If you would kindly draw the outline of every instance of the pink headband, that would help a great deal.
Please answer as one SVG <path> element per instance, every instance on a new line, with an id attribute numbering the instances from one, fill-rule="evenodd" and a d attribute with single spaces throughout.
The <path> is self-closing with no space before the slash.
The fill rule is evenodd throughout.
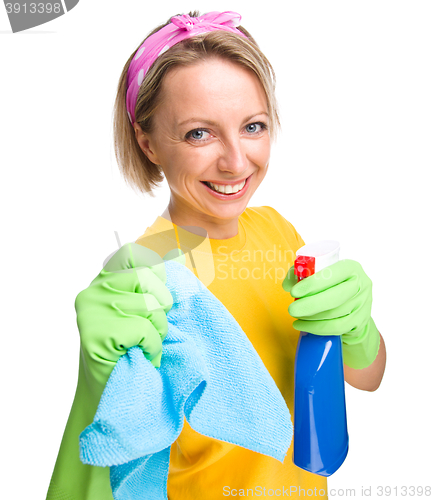
<path id="1" fill-rule="evenodd" d="M 229 11 L 223 12 L 210 12 L 199 17 L 195 18 L 188 15 L 176 16 L 171 18 L 171 22 L 156 33 L 147 38 L 137 51 L 128 68 L 127 81 L 128 88 L 126 96 L 126 105 L 129 118 L 132 125 L 135 121 L 135 106 L 140 86 L 148 70 L 156 59 L 169 48 L 183 40 L 194 36 L 198 34 L 219 30 L 227 31 L 241 35 L 247 38 L 241 31 L 236 28 L 240 24 L 241 16 L 237 13 Z"/>

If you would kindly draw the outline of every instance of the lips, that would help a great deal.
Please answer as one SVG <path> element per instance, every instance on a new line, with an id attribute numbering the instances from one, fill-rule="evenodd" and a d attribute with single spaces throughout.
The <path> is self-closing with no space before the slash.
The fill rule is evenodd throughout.
<path id="1" fill-rule="evenodd" d="M 240 191 L 234 194 L 224 194 L 216 191 L 207 185 L 207 181 L 200 181 L 204 186 L 207 191 L 213 196 L 218 199 L 223 200 L 235 200 L 242 197 L 248 189 L 250 182 L 251 178 L 253 174 L 246 178 L 245 184 Z M 243 181 L 236 181 L 235 185 L 239 183 Z M 230 185 L 234 185 L 231 182 Z"/>
<path id="2" fill-rule="evenodd" d="M 251 177 L 252 174 L 246 178 L 241 179 L 236 181 L 223 181 L 213 180 L 201 181 L 199 182 L 207 183 L 211 183 L 219 185 L 227 185 L 234 186 L 242 183 L 250 177 Z"/>
<path id="3" fill-rule="evenodd" d="M 244 181 L 238 184 L 232 185 L 217 185 L 213 183 L 205 181 L 205 184 L 210 188 L 217 192 L 219 192 L 223 194 L 231 194 L 229 195 L 235 194 L 241 190 L 244 186 L 246 182 L 247 181 Z"/>

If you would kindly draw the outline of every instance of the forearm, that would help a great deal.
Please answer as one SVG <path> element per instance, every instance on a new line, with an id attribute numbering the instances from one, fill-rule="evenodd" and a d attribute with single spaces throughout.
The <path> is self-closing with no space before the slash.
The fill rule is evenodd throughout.
<path id="1" fill-rule="evenodd" d="M 358 389 L 368 391 L 374 391 L 379 387 L 383 377 L 386 363 L 386 348 L 383 338 L 380 333 L 380 344 L 378 353 L 372 364 L 365 368 L 361 369 L 354 369 L 344 364 L 344 373 L 345 381 L 352 386 Z"/>

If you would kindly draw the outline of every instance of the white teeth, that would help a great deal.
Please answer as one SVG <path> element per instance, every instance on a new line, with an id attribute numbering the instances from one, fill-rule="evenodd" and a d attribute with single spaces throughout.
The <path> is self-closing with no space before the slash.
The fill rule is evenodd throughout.
<path id="1" fill-rule="evenodd" d="M 210 182 L 209 183 L 212 187 L 213 189 L 217 191 L 225 194 L 236 193 L 241 190 L 244 186 L 246 182 L 246 180 L 245 180 L 241 183 L 233 186 L 227 185 L 217 185 Z"/>

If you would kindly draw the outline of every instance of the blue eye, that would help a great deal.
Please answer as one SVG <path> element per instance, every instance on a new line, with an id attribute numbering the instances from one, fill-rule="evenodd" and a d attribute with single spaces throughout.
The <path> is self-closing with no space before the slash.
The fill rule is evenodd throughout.
<path id="1" fill-rule="evenodd" d="M 185 137 L 187 138 L 185 139 L 191 139 L 195 141 L 204 142 L 203 140 L 204 134 L 210 134 L 204 129 L 196 129 L 187 133 Z"/>
<path id="2" fill-rule="evenodd" d="M 254 122 L 256 123 L 252 123 L 246 126 L 246 130 L 250 133 L 254 134 L 255 133 L 267 130 L 267 125 L 261 122 Z M 260 128 L 261 126 L 261 130 L 257 130 L 258 125 Z"/>

